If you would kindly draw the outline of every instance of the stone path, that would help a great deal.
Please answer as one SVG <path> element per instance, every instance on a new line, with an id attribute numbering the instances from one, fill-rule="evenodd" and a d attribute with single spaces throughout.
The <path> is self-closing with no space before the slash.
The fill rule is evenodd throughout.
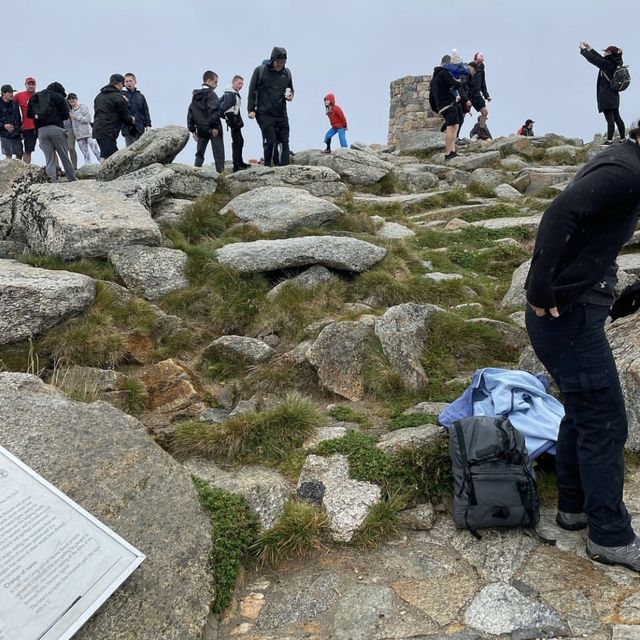
<path id="1" fill-rule="evenodd" d="M 456 530 L 448 513 L 440 513 L 431 531 L 405 531 L 401 538 L 370 552 L 342 546 L 306 560 L 284 563 L 275 570 L 250 568 L 230 610 L 217 629 L 217 639 L 279 640 L 377 640 L 403 638 L 442 640 L 479 640 L 492 639 L 530 640 L 539 636 L 591 640 L 637 640 L 640 636 L 640 578 L 624 568 L 613 568 L 591 562 L 584 553 L 585 532 L 564 532 L 553 524 L 554 509 L 544 509 L 540 530 L 557 539 L 557 546 L 546 545 L 521 530 L 486 530 L 480 542 L 465 531 Z M 627 505 L 636 519 L 640 516 L 640 471 L 627 481 Z M 540 636 L 542 627 L 551 635 Z"/>

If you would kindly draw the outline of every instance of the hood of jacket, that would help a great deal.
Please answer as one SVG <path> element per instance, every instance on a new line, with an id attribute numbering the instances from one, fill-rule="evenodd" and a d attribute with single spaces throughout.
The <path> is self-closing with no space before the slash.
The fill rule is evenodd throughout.
<path id="1" fill-rule="evenodd" d="M 213 91 L 213 89 L 206 87 L 201 87 L 203 88 L 193 90 L 192 96 L 193 100 L 199 102 L 206 101 Z"/>
<path id="2" fill-rule="evenodd" d="M 269 61 L 271 63 L 277 59 L 282 59 L 287 60 L 287 52 L 285 48 L 281 47 L 274 47 L 272 50 Z"/>
<path id="3" fill-rule="evenodd" d="M 119 93 L 123 93 L 113 85 L 110 84 L 105 86 L 100 89 L 100 93 L 114 93 L 112 92 Z"/>
<path id="4" fill-rule="evenodd" d="M 63 85 L 58 82 L 52 82 L 47 86 L 47 90 L 57 93 L 62 95 L 62 97 L 66 97 L 67 96 L 66 91 Z"/>
<path id="5" fill-rule="evenodd" d="M 335 98 L 334 94 L 330 93 L 329 93 L 324 97 L 324 101 L 329 101 L 331 107 L 333 107 L 335 104 Z"/>
<path id="6" fill-rule="evenodd" d="M 617 66 L 619 66 L 623 65 L 623 59 L 621 54 L 613 54 L 605 56 L 604 55 L 605 60 L 608 60 L 612 62 Z"/>

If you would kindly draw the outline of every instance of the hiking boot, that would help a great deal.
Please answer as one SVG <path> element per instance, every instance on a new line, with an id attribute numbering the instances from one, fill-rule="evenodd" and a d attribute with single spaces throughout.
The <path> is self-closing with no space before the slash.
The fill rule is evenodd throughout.
<path id="1" fill-rule="evenodd" d="M 323 154 L 330 154 L 331 152 L 331 150 L 329 149 L 325 149 L 320 152 Z"/>
<path id="2" fill-rule="evenodd" d="M 586 528 L 588 523 L 587 517 L 585 513 L 572 513 L 557 511 L 555 522 L 561 528 L 570 531 L 577 531 Z"/>
<path id="3" fill-rule="evenodd" d="M 602 144 L 602 146 L 608 146 L 613 144 L 613 140 L 605 140 Z"/>
<path id="4" fill-rule="evenodd" d="M 634 540 L 628 545 L 624 546 L 605 546 L 599 545 L 588 539 L 586 547 L 586 553 L 592 560 L 609 565 L 620 565 L 635 571 L 640 572 L 640 539 L 637 535 Z"/>
<path id="5" fill-rule="evenodd" d="M 459 155 L 455 150 L 444 156 L 445 161 L 450 160 L 454 158 L 459 156 Z"/>

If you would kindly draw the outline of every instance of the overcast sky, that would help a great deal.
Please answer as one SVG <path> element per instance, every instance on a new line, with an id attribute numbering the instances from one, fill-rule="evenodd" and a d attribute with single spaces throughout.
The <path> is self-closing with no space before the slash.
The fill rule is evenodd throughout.
<path id="1" fill-rule="evenodd" d="M 627 124 L 640 116 L 640 39 L 636 33 L 640 17 L 640 0 L 619 0 L 614 4 L 591 0 L 456 0 L 449 2 L 429 0 L 285 0 L 226 2 L 199 0 L 160 3 L 155 0 L 93 0 L 89 2 L 53 3 L 47 0 L 30 0 L 27 12 L 20 10 L 3 37 L 5 56 L 1 81 L 22 90 L 25 75 L 36 76 L 39 89 L 57 80 L 92 109 L 94 97 L 113 72 L 135 72 L 140 90 L 147 96 L 154 126 L 184 124 L 192 90 L 200 87 L 202 71 L 210 68 L 220 75 L 219 89 L 223 90 L 236 72 L 245 77 L 244 99 L 252 71 L 275 46 L 285 46 L 297 95 L 289 107 L 292 149 L 320 148 L 328 124 L 322 100 L 326 92 L 334 92 L 349 121 L 348 142 L 385 143 L 387 138 L 390 82 L 402 76 L 430 73 L 443 54 L 456 47 L 467 61 L 478 49 L 485 54 L 487 83 L 491 95 L 489 127 L 495 137 L 513 132 L 528 116 L 536 121 L 535 133 L 554 132 L 591 139 L 594 133 L 604 131 L 604 118 L 597 112 L 595 96 L 596 69 L 578 55 L 578 41 L 585 40 L 599 50 L 613 44 L 622 47 L 633 78 L 630 88 L 622 94 L 621 115 Z M 261 157 L 260 133 L 256 123 L 245 119 L 246 159 Z M 191 163 L 195 146 L 191 141 L 179 159 Z M 230 158 L 230 139 L 226 135 L 227 154 Z M 463 134 L 472 124 L 468 119 Z"/>

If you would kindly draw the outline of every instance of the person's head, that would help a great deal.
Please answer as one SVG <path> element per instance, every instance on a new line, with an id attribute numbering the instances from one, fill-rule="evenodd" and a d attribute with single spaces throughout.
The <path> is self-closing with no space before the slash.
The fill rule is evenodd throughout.
<path id="1" fill-rule="evenodd" d="M 232 80 L 232 88 L 237 92 L 238 92 L 242 89 L 244 82 L 244 81 L 243 77 L 239 75 L 235 75 Z"/>
<path id="2" fill-rule="evenodd" d="M 535 122 L 531 119 L 527 119 L 525 122 L 524 127 L 530 129 L 534 123 Z"/>
<path id="3" fill-rule="evenodd" d="M 444 54 L 441 59 L 441 63 L 442 65 L 451 63 L 451 55 L 447 54 Z"/>
<path id="4" fill-rule="evenodd" d="M 462 57 L 459 52 L 455 49 L 453 49 L 451 55 L 451 64 L 461 64 L 462 62 Z"/>
<path id="5" fill-rule="evenodd" d="M 484 63 L 484 56 L 482 52 L 476 52 L 474 56 L 474 61 L 479 64 Z"/>
<path id="6" fill-rule="evenodd" d="M 78 99 L 76 94 L 72 92 L 69 92 L 67 96 L 67 100 L 69 105 L 72 109 L 76 107 L 78 103 Z"/>
<path id="7" fill-rule="evenodd" d="M 214 89 L 217 87 L 218 80 L 218 76 L 214 71 L 208 70 L 203 73 L 203 78 L 202 83 Z"/>
<path id="8" fill-rule="evenodd" d="M 1 97 L 3 101 L 8 102 L 13 99 L 14 90 L 11 85 L 5 83 L 0 89 Z"/>
<path id="9" fill-rule="evenodd" d="M 133 91 L 136 87 L 137 82 L 136 79 L 135 75 L 132 73 L 126 73 L 124 76 L 124 87 L 130 91 Z"/>
<path id="10" fill-rule="evenodd" d="M 640 119 L 635 119 L 637 120 L 633 121 L 629 130 L 628 133 L 629 138 L 639 143 L 640 143 Z"/>
<path id="11" fill-rule="evenodd" d="M 110 76 L 109 84 L 121 91 L 124 87 L 124 76 L 117 73 Z"/>
<path id="12" fill-rule="evenodd" d="M 30 93 L 34 93 L 36 90 L 36 79 L 33 77 L 27 77 L 25 80 L 25 86 L 26 90 Z"/>
<path id="13" fill-rule="evenodd" d="M 471 61 L 473 62 L 468 63 L 467 68 L 469 72 L 470 75 L 474 75 L 477 71 L 478 67 L 478 63 L 475 62 L 475 61 Z"/>
<path id="14" fill-rule="evenodd" d="M 617 55 L 622 55 L 622 51 L 623 50 L 616 46 L 612 45 L 603 50 L 604 56 Z"/>
<path id="15" fill-rule="evenodd" d="M 270 60 L 270 64 L 273 69 L 277 71 L 281 71 L 284 67 L 287 61 L 287 53 L 285 48 L 281 47 L 274 47 L 271 53 Z"/>

